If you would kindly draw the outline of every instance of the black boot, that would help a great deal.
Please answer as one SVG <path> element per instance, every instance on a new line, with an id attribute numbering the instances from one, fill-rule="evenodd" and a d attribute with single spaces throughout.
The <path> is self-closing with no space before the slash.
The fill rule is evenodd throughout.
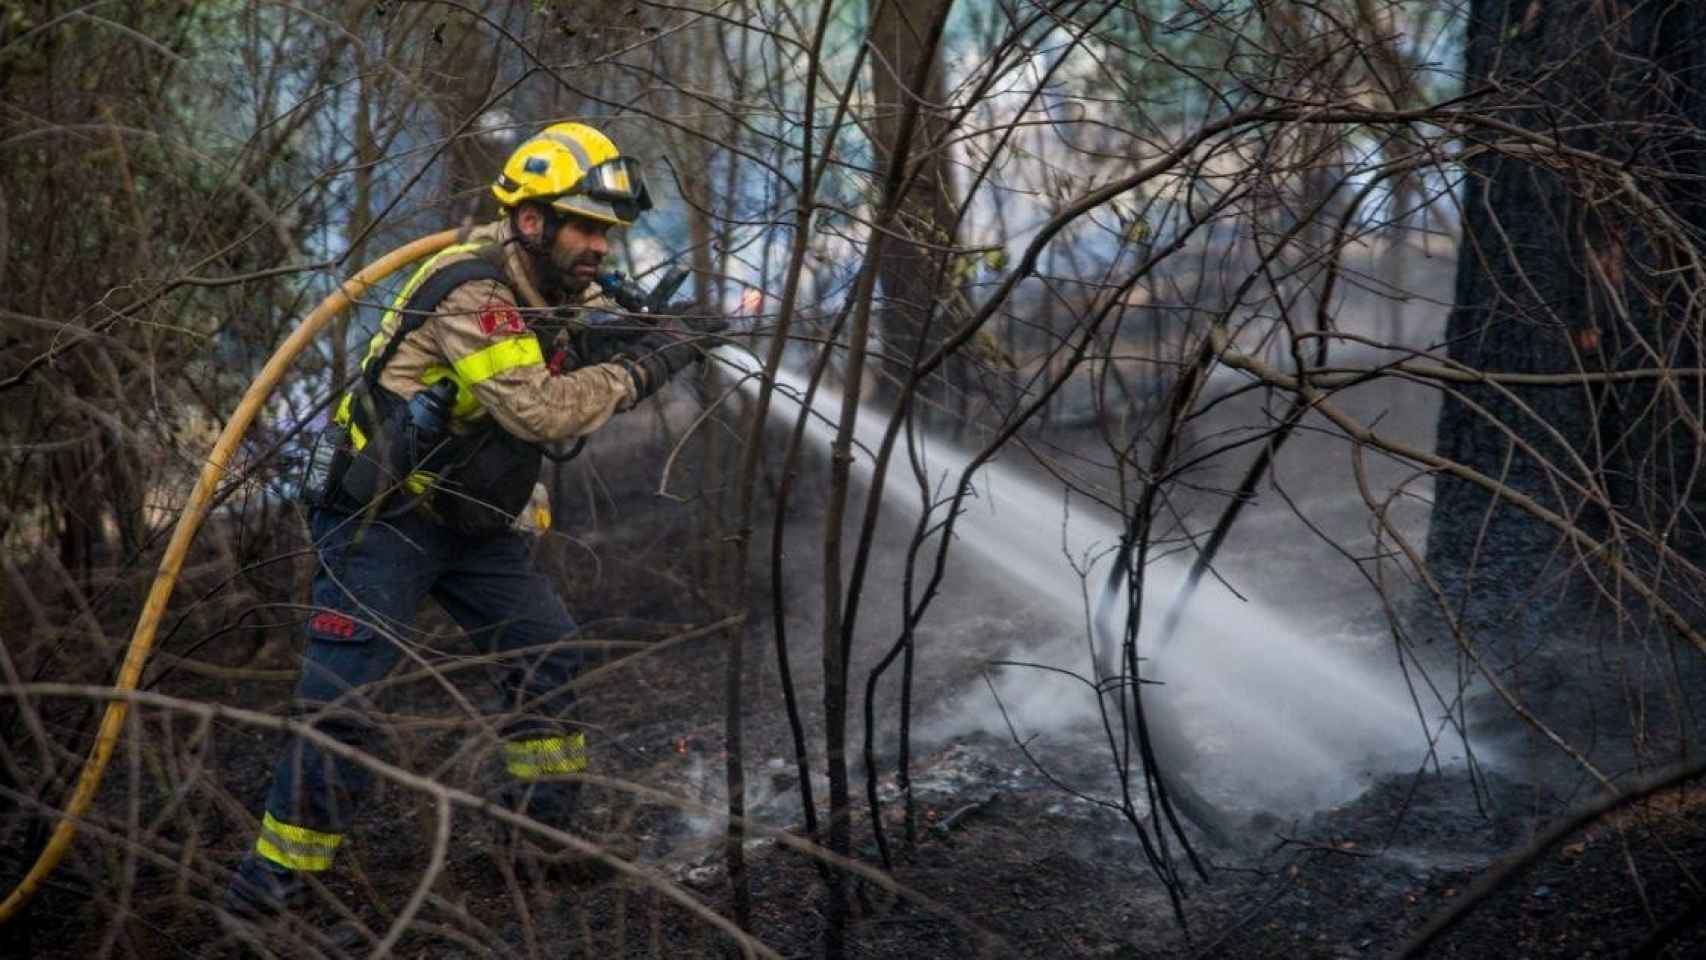
<path id="1" fill-rule="evenodd" d="M 507 860 L 521 882 L 541 889 L 562 883 L 588 883 L 608 878 L 615 871 L 597 856 L 557 842 L 537 832 L 499 822 L 494 854 Z M 502 806 L 553 828 L 585 838 L 586 834 L 579 821 L 581 786 L 578 782 L 545 780 L 532 782 L 512 781 L 500 793 Z"/>
<path id="2" fill-rule="evenodd" d="M 288 913 L 301 903 L 306 887 L 299 875 L 270 863 L 251 852 L 240 863 L 226 890 L 218 916 L 219 925 L 238 944 L 263 957 L 281 956 L 287 937 L 280 937 L 277 928 Z"/>
<path id="3" fill-rule="evenodd" d="M 361 956 L 377 941 L 371 933 L 352 921 L 340 921 L 320 934 L 301 926 L 293 930 L 286 929 L 286 921 L 301 910 L 306 898 L 306 885 L 300 874 L 279 867 L 251 853 L 240 864 L 226 891 L 218 919 L 221 927 L 246 954 L 270 958 Z"/>

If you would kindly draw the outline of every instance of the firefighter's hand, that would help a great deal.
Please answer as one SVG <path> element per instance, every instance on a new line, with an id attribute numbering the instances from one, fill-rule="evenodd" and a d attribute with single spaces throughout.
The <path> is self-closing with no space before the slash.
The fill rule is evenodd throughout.
<path id="1" fill-rule="evenodd" d="M 690 300 L 683 300 L 670 305 L 659 313 L 660 318 L 668 318 L 665 322 L 678 327 L 688 333 L 698 337 L 707 337 L 722 333 L 730 327 L 730 321 L 721 315 L 700 310 L 695 302 Z"/>
<path id="2" fill-rule="evenodd" d="M 581 310 L 571 322 L 572 341 L 579 366 L 610 362 L 620 354 L 632 354 L 633 340 L 649 326 L 644 321 L 600 310 Z"/>
<path id="3" fill-rule="evenodd" d="M 640 337 L 634 344 L 634 355 L 629 368 L 638 374 L 635 378 L 636 400 L 644 399 L 654 393 L 674 375 L 703 358 L 705 352 L 690 338 L 678 333 L 660 331 Z"/>

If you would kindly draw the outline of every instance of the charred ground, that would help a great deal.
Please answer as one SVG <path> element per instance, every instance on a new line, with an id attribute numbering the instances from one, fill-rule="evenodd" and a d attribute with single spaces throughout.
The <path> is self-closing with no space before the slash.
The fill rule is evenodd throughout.
<path id="1" fill-rule="evenodd" d="M 1215 848 L 1188 827 L 1205 879 L 1173 843 L 1183 924 L 1124 817 L 1053 787 L 1004 732 L 977 729 L 921 740 L 914 763 L 916 830 L 909 841 L 894 792 L 892 742 L 877 749 L 892 871 L 852 883 L 851 957 L 1359 957 L 1388 955 L 1438 913 L 1469 896 L 1479 876 L 1592 792 L 1533 747 L 1522 723 L 1482 725 L 1499 746 L 1497 762 L 1374 770 L 1350 799 L 1322 811 L 1240 810 L 1237 849 Z M 693 505 L 645 497 L 647 465 L 604 462 L 599 489 L 642 491 L 601 501 L 600 515 L 563 520 L 577 535 L 546 542 L 539 560 L 558 572 L 602 664 L 583 690 L 600 773 L 667 793 L 676 803 L 590 789 L 588 825 L 598 839 L 616 839 L 644 876 L 581 870 L 539 886 L 518 876 L 490 819 L 475 809 L 457 809 L 443 868 L 394 952 L 404 957 L 719 956 L 736 953 L 732 940 L 657 886 L 660 877 L 702 909 L 728 917 L 734 909 L 721 855 L 724 671 L 732 642 L 742 644 L 750 670 L 744 685 L 748 792 L 757 821 L 800 838 L 799 787 L 766 618 L 754 616 L 735 630 L 701 630 L 729 610 L 691 585 L 705 566 Z M 157 958 L 240 954 L 216 926 L 212 904 L 250 836 L 282 734 L 218 718 L 202 729 L 193 717 L 141 709 L 130 741 L 72 855 L 23 917 L 0 931 L 0 955 L 50 958 L 112 955 Z M 1697 864 L 1706 856 L 1706 816 L 1693 786 L 1597 818 L 1551 845 L 1436 941 L 1422 956 L 1695 956 L 1706 947 Z M 230 585 L 215 554 L 185 592 L 227 598 L 198 605 L 164 651 L 198 661 L 161 678 L 154 688 L 185 700 L 284 713 L 294 667 L 295 633 L 290 603 L 307 568 L 300 554 Z M 374 942 L 416 893 L 434 846 L 434 809 L 417 792 L 381 785 L 311 907 L 267 941 L 282 955 L 340 955 L 322 934 L 340 921 L 359 920 Z M 470 729 L 447 714 L 440 676 L 421 672 L 398 681 L 383 699 L 390 731 L 378 749 L 388 760 L 479 796 L 493 787 L 498 771 L 465 748 Z M 758 830 L 748 849 L 754 936 L 786 957 L 819 956 L 826 919 L 819 863 Z M 943 708 L 987 670 L 990 648 L 945 644 L 916 681 L 921 715 Z M 1591 710 L 1587 688 L 1563 684 L 1551 701 L 1575 736 L 1627 743 L 1633 731 L 1618 713 Z M 809 593 L 787 598 L 806 729 L 821 729 Z M 11 808 L 4 873 L 14 879 L 40 844 L 42 820 L 25 801 Z M 1045 753 L 1050 772 L 1083 782 L 1107 775 L 1104 757 Z M 42 716 L 62 742 L 75 743 L 88 715 L 74 703 L 45 704 Z M 1576 623 L 1584 661 L 1629 638 L 1589 617 Z M 465 649 L 446 621 L 429 611 L 422 656 Z M 856 859 L 882 870 L 865 804 L 852 816 Z M 283 540 L 226 546 L 231 555 L 290 557 L 302 544 Z M 1626 750 L 1608 770 L 1631 770 L 1641 757 Z M 1653 742 L 1650 755 L 1674 755 L 1679 745 Z M 476 676 L 462 687 L 476 700 L 484 687 Z M 1035 627 L 1019 616 L 1007 625 L 1021 634 Z M 947 606 L 948 622 L 977 611 Z"/>
<path id="2" fill-rule="evenodd" d="M 860 957 L 1357 957 L 1385 955 L 1470 889 L 1494 859 L 1523 846 L 1564 806 L 1557 796 L 1491 772 L 1472 781 L 1462 770 L 1386 777 L 1345 805 L 1293 820 L 1262 816 L 1247 822 L 1241 851 L 1198 845 L 1209 879 L 1198 879 L 1186 865 L 1182 927 L 1121 816 L 1064 796 L 1027 770 L 1013 744 L 985 734 L 940 745 L 919 761 L 920 771 L 942 773 L 919 788 L 916 843 L 905 843 L 897 803 L 887 805 L 887 829 L 897 851 L 892 888 L 858 881 L 850 955 Z M 1701 901 L 1695 872 L 1706 853 L 1706 819 L 1697 791 L 1675 792 L 1594 821 L 1545 850 L 1422 955 L 1548 957 L 1693 956 L 1706 947 L 1706 931 L 1690 925 Z M 488 824 L 459 813 L 449 865 L 398 952 L 409 957 L 718 956 L 732 952 L 731 942 L 642 881 L 581 875 L 537 889 L 508 876 Z M 188 876 L 158 861 L 137 864 L 126 902 L 114 902 L 124 848 L 92 829 L 74 859 L 4 940 L 7 956 L 86 956 L 116 934 L 119 953 L 145 957 L 205 956 L 220 937 L 208 904 L 216 876 Z M 722 750 L 715 711 L 722 652 L 713 641 L 690 641 L 663 657 L 643 657 L 611 673 L 600 721 L 620 748 L 603 754 L 620 775 L 680 791 L 704 783 L 699 766 Z M 408 898 L 426 862 L 428 810 L 414 797 L 389 789 L 367 807 L 351 855 L 321 891 L 285 955 L 337 954 L 313 935 L 352 913 L 375 930 Z M 762 840 L 749 850 L 755 935 L 785 956 L 816 956 L 824 924 L 818 869 L 812 860 Z M 731 905 L 719 855 L 701 825 L 666 804 L 624 805 L 622 819 L 648 869 L 673 879 L 709 909 L 727 913 Z M 230 729 L 222 737 L 219 774 L 246 809 L 259 801 L 275 739 Z M 196 836 L 171 836 L 212 864 L 234 863 L 249 835 L 240 811 L 196 803 Z M 854 830 L 862 860 L 878 862 L 863 811 Z M 204 695 L 242 699 L 260 691 L 236 687 Z M 780 736 L 759 714 L 753 736 Z M 103 812 L 122 820 L 121 802 Z"/>

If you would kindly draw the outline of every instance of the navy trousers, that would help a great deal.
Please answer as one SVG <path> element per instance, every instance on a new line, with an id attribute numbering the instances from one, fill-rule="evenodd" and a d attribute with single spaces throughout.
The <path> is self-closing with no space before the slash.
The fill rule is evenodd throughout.
<path id="1" fill-rule="evenodd" d="M 313 584 L 307 644 L 291 713 L 299 720 L 349 745 L 367 748 L 374 734 L 367 687 L 388 675 L 420 636 L 411 627 L 422 601 L 432 596 L 464 630 L 481 654 L 500 654 L 499 683 L 505 707 L 496 720 L 511 774 L 527 790 L 529 814 L 549 822 L 572 814 L 573 786 L 551 777 L 585 768 L 584 736 L 566 724 L 575 698 L 569 685 L 585 658 L 569 643 L 576 627 L 550 583 L 531 566 L 531 537 L 514 531 L 473 538 L 455 533 L 414 511 L 379 521 L 320 509 L 310 515 L 310 527 L 320 561 Z M 275 768 L 258 853 L 273 870 L 325 870 L 372 778 L 368 770 L 296 736 Z"/>

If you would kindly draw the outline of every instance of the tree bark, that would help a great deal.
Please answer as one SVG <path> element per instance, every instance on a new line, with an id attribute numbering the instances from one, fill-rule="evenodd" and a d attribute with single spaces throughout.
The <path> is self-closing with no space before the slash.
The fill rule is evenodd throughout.
<path id="1" fill-rule="evenodd" d="M 1706 225 L 1699 186 L 1677 176 L 1698 172 L 1705 17 L 1696 5 L 1475 0 L 1468 30 L 1467 81 L 1477 113 L 1522 128 L 1545 145 L 1539 152 L 1508 149 L 1518 137 L 1482 127 L 1470 144 L 1490 147 L 1467 164 L 1456 300 L 1447 330 L 1450 359 L 1480 371 L 1562 374 L 1698 367 L 1699 308 L 1692 305 L 1700 277 L 1683 233 Z M 1698 381 L 1682 377 L 1607 384 L 1582 381 L 1510 390 L 1479 383 L 1447 396 L 1440 412 L 1436 449 L 1575 519 L 1597 537 L 1619 541 L 1605 556 L 1586 557 L 1562 548 L 1558 534 L 1528 514 L 1460 479 L 1438 477 L 1428 541 L 1428 561 L 1454 603 L 1474 622 L 1520 611 L 1544 611 L 1586 596 L 1582 571 L 1606 580 L 1607 559 L 1630 563 L 1639 576 L 1669 577 L 1677 559 L 1700 557 L 1699 526 L 1688 511 L 1699 465 Z"/>
<path id="2" fill-rule="evenodd" d="M 948 153 L 938 146 L 946 122 L 937 111 L 947 98 L 941 65 L 932 66 L 922 89 L 909 88 L 924 56 L 935 54 L 923 48 L 928 26 L 944 17 L 952 0 L 901 3 L 896 0 L 873 0 L 871 39 L 881 53 L 871 66 L 876 109 L 873 127 L 878 140 L 879 172 L 890 162 L 907 102 L 920 99 L 919 128 L 909 165 L 917 170 L 895 219 L 896 238 L 892 238 L 878 267 L 884 306 L 879 314 L 885 354 L 880 369 L 888 389 L 904 382 L 913 357 L 926 355 L 945 337 L 944 316 L 932 318 L 939 291 L 935 287 L 948 257 L 942 249 L 952 245 L 956 208 Z M 927 398 L 946 399 L 943 389 L 927 390 Z M 920 351 L 919 337 L 927 341 Z"/>

